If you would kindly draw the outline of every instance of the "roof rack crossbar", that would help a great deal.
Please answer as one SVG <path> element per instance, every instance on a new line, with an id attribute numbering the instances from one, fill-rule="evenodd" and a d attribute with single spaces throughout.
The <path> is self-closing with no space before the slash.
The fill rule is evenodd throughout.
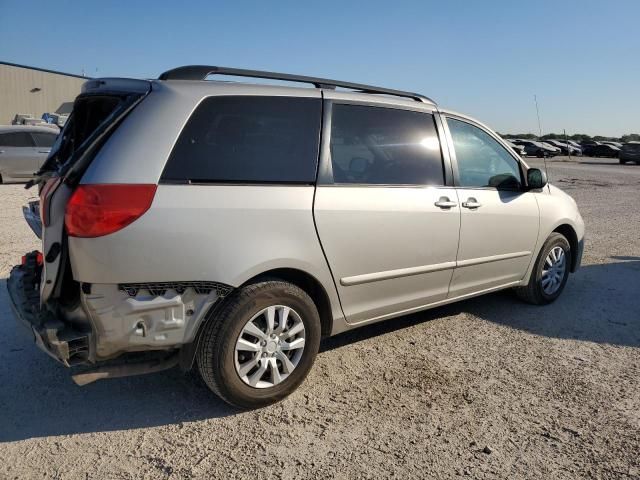
<path id="1" fill-rule="evenodd" d="M 334 89 L 337 87 L 355 90 L 363 93 L 382 94 L 410 98 L 422 102 L 436 104 L 433 100 L 423 95 L 405 91 L 391 89 L 356 83 L 292 74 L 215 66 L 193 65 L 174 68 L 163 73 L 159 76 L 159 80 L 204 80 L 211 75 L 226 75 L 244 77 L 279 80 L 312 84 L 317 88 Z"/>

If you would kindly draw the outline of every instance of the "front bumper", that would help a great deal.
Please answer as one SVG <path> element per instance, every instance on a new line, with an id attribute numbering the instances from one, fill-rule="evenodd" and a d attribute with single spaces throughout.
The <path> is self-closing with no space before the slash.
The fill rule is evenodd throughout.
<path id="1" fill-rule="evenodd" d="M 578 246 L 575 258 L 572 267 L 571 271 L 572 273 L 578 270 L 581 266 L 584 249 L 584 238 L 578 241 Z"/>
<path id="2" fill-rule="evenodd" d="M 619 159 L 626 161 L 631 161 L 640 162 L 640 153 L 635 153 L 621 152 L 619 155 Z"/>
<path id="3" fill-rule="evenodd" d="M 67 367 L 88 362 L 91 333 L 79 331 L 57 318 L 54 313 L 40 306 L 39 286 L 41 266 L 37 263 L 37 252 L 31 252 L 25 256 L 25 261 L 23 265 L 15 266 L 10 273 L 7 285 L 11 305 L 17 319 L 30 335 L 37 346 L 50 356 Z"/>

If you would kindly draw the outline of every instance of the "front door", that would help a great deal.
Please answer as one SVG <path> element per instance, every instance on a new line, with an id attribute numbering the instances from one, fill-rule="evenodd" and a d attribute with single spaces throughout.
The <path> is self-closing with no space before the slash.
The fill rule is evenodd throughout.
<path id="1" fill-rule="evenodd" d="M 465 120 L 448 117 L 447 123 L 453 148 L 452 159 L 457 192 L 461 207 L 461 219 L 460 240 L 457 262 L 449 293 L 450 298 L 510 284 L 521 280 L 525 275 L 535 248 L 539 226 L 539 211 L 535 195 L 524 190 L 523 176 L 519 161 L 486 130 Z"/>
<path id="2" fill-rule="evenodd" d="M 330 158 L 326 158 L 329 181 L 319 180 L 315 195 L 314 214 L 320 240 L 329 263 L 347 321 L 353 323 L 377 319 L 418 308 L 426 304 L 445 299 L 455 264 L 460 224 L 460 212 L 455 189 L 445 186 L 443 162 L 437 130 L 432 113 L 352 104 L 334 103 L 331 108 Z"/>

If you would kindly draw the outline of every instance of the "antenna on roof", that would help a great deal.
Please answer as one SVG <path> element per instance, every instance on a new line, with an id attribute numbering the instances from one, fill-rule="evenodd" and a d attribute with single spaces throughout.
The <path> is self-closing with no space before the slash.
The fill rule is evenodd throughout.
<path id="1" fill-rule="evenodd" d="M 539 136 L 542 137 L 542 129 L 541 124 L 539 111 L 537 99 L 537 95 L 534 94 L 534 101 L 536 109 L 537 118 L 539 130 Z"/>
<path id="2" fill-rule="evenodd" d="M 538 123 L 539 133 L 539 141 L 543 142 L 542 137 L 542 130 L 539 111 L 537 99 L 537 95 L 534 94 L 534 102 L 535 104 Z M 545 173 L 547 177 L 547 182 L 549 182 L 549 176 L 546 157 L 546 156 L 543 150 L 543 160 L 545 171 Z M 550 192 L 550 188 L 548 186 L 549 190 Z"/>

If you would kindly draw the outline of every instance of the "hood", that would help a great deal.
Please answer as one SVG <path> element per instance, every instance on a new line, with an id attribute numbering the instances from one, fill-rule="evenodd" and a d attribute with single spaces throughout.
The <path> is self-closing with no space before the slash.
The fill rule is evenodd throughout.
<path id="1" fill-rule="evenodd" d="M 577 208 L 577 205 L 574 199 L 568 194 L 562 190 L 558 187 L 550 183 L 548 184 L 549 188 L 549 193 L 553 196 L 564 200 L 572 204 Z"/>

